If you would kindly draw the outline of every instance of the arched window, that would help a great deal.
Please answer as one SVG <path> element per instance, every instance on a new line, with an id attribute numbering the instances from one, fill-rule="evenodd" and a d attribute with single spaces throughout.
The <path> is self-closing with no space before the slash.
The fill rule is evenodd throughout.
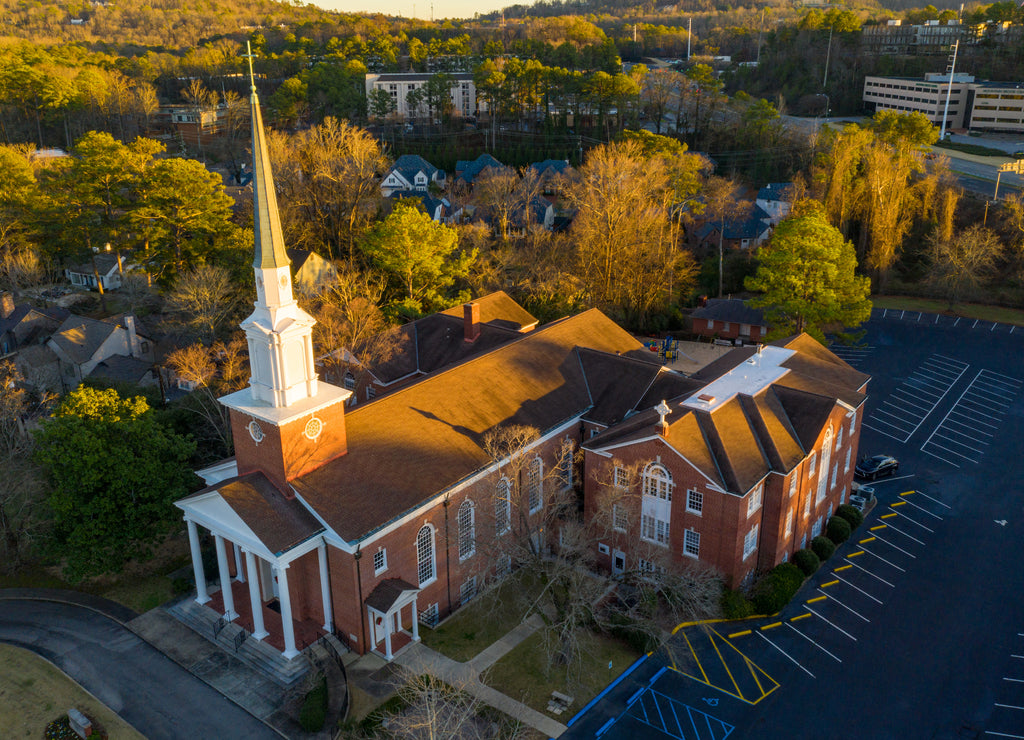
<path id="1" fill-rule="evenodd" d="M 564 488 L 570 488 L 573 484 L 573 468 L 574 446 L 572 440 L 566 437 L 562 444 L 561 454 L 557 468 L 557 472 L 559 484 Z"/>
<path id="2" fill-rule="evenodd" d="M 527 471 L 527 487 L 529 510 L 531 514 L 539 510 L 543 504 L 542 493 L 543 469 L 543 462 L 539 456 L 530 461 Z"/>
<path id="3" fill-rule="evenodd" d="M 434 550 L 434 534 L 431 525 L 424 525 L 417 533 L 416 544 L 418 567 L 418 580 L 421 587 L 436 577 Z"/>
<path id="4" fill-rule="evenodd" d="M 356 387 L 356 383 L 355 376 L 349 371 L 345 371 L 343 379 L 344 387 L 349 390 L 354 390 Z"/>
<path id="5" fill-rule="evenodd" d="M 832 449 L 833 430 L 830 425 L 826 430 L 821 451 L 820 469 L 821 473 L 819 477 L 816 496 L 816 505 L 824 500 L 827 492 L 830 469 L 830 457 Z"/>
<path id="6" fill-rule="evenodd" d="M 475 513 L 473 503 L 467 499 L 460 505 L 457 516 L 458 528 L 459 558 L 463 560 L 472 556 L 475 552 Z"/>
<path id="7" fill-rule="evenodd" d="M 651 463 L 645 469 L 643 479 L 643 492 L 645 496 L 654 496 L 660 499 L 671 502 L 672 480 L 671 474 L 664 466 L 659 463 Z"/>
<path id="8" fill-rule="evenodd" d="M 502 477 L 497 484 L 495 490 L 495 532 L 499 535 L 505 533 L 510 529 L 511 521 L 511 510 L 510 506 L 511 490 L 511 486 L 510 482 L 507 478 Z"/>

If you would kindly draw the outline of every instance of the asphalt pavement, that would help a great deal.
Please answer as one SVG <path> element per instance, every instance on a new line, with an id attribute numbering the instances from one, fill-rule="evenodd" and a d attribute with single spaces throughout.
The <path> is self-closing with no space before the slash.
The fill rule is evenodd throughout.
<path id="1" fill-rule="evenodd" d="M 685 628 L 676 635 L 671 654 L 655 655 L 573 723 L 563 738 L 759 739 L 1024 738 L 1024 571 L 1019 564 L 1024 533 L 1024 498 L 1019 481 L 1024 473 L 1024 332 L 1008 325 L 908 312 L 875 310 L 862 346 L 834 350 L 872 378 L 860 442 L 861 455 L 888 453 L 900 458 L 898 475 L 875 483 L 878 501 L 862 527 L 807 582 L 784 612 L 769 618 Z"/>
<path id="2" fill-rule="evenodd" d="M 75 604 L 23 599 L 2 599 L 0 603 L 0 641 L 26 648 L 49 660 L 98 698 L 148 738 L 279 738 L 276 732 L 172 661 L 115 620 L 92 609 Z"/>

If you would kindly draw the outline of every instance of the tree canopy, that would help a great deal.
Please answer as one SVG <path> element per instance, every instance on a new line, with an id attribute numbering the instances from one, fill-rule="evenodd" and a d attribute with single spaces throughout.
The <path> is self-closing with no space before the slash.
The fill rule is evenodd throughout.
<path id="1" fill-rule="evenodd" d="M 172 433 L 160 423 L 143 397 L 123 398 L 114 389 L 103 390 L 81 387 L 67 395 L 54 414 L 36 433 L 36 458 L 44 470 L 50 487 L 49 502 L 53 515 L 55 553 L 65 558 L 65 574 L 73 581 L 91 575 L 119 571 L 127 559 L 146 556 L 156 537 L 177 519 L 172 503 L 195 488 L 198 481 L 187 463 L 196 445 L 191 438 Z"/>
<path id="2" fill-rule="evenodd" d="M 824 339 L 823 330 L 830 325 L 849 327 L 858 325 L 869 318 L 871 309 L 869 278 L 855 274 L 856 255 L 852 244 L 844 240 L 840 232 L 829 223 L 820 207 L 804 206 L 795 210 L 801 214 L 783 221 L 777 227 L 769 243 L 758 251 L 759 266 L 756 273 L 745 281 L 746 289 L 762 293 L 750 303 L 764 310 L 766 321 L 772 326 L 772 335 L 781 336 L 804 331 L 820 340 Z"/>

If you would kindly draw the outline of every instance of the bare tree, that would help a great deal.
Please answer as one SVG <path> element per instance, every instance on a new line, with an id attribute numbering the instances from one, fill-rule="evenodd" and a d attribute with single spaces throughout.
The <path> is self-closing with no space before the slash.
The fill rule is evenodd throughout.
<path id="1" fill-rule="evenodd" d="M 28 395 L 24 387 L 23 378 L 12 360 L 0 361 L 0 463 L 4 472 L 0 479 L 0 568 L 6 570 L 16 568 L 41 526 L 40 511 L 43 504 L 44 490 L 42 475 L 32 459 L 32 439 L 25 431 L 23 418 L 28 406 Z"/>
<path id="2" fill-rule="evenodd" d="M 528 167 L 519 172 L 510 167 L 492 168 L 488 166 L 474 182 L 472 198 L 497 228 L 498 234 L 502 241 L 507 241 L 514 221 L 520 226 L 528 226 L 532 220 L 531 206 L 540 193 L 540 183 L 536 170 Z"/>
<path id="3" fill-rule="evenodd" d="M 719 259 L 718 280 L 718 297 L 722 297 L 723 293 L 724 235 L 727 223 L 745 216 L 750 212 L 753 204 L 737 197 L 738 186 L 736 182 L 716 176 L 708 177 L 703 190 L 703 197 L 707 213 L 710 219 L 717 224 L 718 232 L 718 255 Z"/>
<path id="4" fill-rule="evenodd" d="M 671 110 L 674 103 L 680 101 L 684 80 L 682 73 L 667 69 L 655 69 L 648 72 L 644 77 L 641 89 L 641 101 L 649 116 L 654 119 L 656 129 L 655 133 L 660 134 L 662 125 L 667 114 Z"/>
<path id="5" fill-rule="evenodd" d="M 230 273 L 224 268 L 213 265 L 203 265 L 180 276 L 166 298 L 168 310 L 175 314 L 177 323 L 193 333 L 204 342 L 212 342 L 220 329 L 235 313 L 241 302 L 236 288 L 232 281 Z"/>
<path id="6" fill-rule="evenodd" d="M 974 224 L 944 240 L 940 231 L 933 234 L 927 243 L 927 252 L 930 262 L 928 281 L 945 294 L 951 309 L 963 297 L 965 292 L 979 289 L 989 277 L 993 277 L 993 270 L 1002 252 L 1002 244 L 994 232 L 978 224 Z"/>

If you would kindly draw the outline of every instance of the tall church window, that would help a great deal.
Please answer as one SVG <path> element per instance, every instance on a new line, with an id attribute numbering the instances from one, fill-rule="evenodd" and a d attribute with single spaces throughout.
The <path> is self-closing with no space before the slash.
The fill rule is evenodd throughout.
<path id="1" fill-rule="evenodd" d="M 511 486 L 510 481 L 503 476 L 496 486 L 495 493 L 495 532 L 499 535 L 505 533 L 510 529 L 511 521 Z"/>
<path id="2" fill-rule="evenodd" d="M 821 451 L 821 458 L 820 467 L 822 471 L 818 481 L 815 504 L 821 503 L 826 496 L 828 484 L 828 478 L 830 470 L 830 457 L 832 449 L 833 430 L 830 425 L 826 430 Z"/>
<path id="3" fill-rule="evenodd" d="M 527 487 L 529 508 L 529 512 L 533 513 L 539 510 L 542 505 L 542 495 L 543 463 L 539 455 L 529 462 L 527 473 Z"/>
<path id="4" fill-rule="evenodd" d="M 416 543 L 418 570 L 418 580 L 421 587 L 436 578 L 433 528 L 429 525 L 424 525 L 417 534 Z"/>
<path id="5" fill-rule="evenodd" d="M 641 538 L 647 541 L 666 546 L 669 544 L 669 537 L 671 510 L 672 477 L 669 471 L 659 463 L 651 463 L 644 469 L 641 526 Z"/>
<path id="6" fill-rule="evenodd" d="M 465 500 L 460 506 L 457 517 L 458 524 L 459 548 L 460 561 L 470 557 L 475 553 L 475 515 L 473 503 L 469 500 Z"/>

